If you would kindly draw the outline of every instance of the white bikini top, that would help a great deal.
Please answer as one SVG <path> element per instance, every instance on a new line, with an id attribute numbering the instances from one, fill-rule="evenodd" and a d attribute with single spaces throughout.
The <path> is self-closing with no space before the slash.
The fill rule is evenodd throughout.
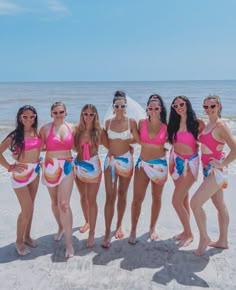
<path id="1" fill-rule="evenodd" d="M 128 118 L 128 129 L 126 131 L 120 132 L 116 132 L 111 130 L 110 127 L 112 119 L 111 118 L 109 125 L 109 129 L 108 127 L 107 134 L 109 139 L 117 139 L 126 140 L 131 138 L 132 136 L 130 130 L 130 122 Z"/>

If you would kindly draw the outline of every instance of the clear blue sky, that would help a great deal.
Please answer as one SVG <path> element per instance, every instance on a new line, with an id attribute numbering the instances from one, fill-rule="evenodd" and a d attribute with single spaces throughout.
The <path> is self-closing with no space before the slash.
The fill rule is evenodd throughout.
<path id="1" fill-rule="evenodd" d="M 236 79 L 236 0 L 86 0 L 0 0 L 0 81 L 120 81 L 159 80 L 203 80 Z"/>

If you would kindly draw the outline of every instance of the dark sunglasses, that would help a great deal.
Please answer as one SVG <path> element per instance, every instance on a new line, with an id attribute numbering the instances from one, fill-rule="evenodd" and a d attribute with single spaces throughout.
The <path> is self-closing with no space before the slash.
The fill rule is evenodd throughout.
<path id="1" fill-rule="evenodd" d="M 179 107 L 184 107 L 185 106 L 185 102 L 178 104 L 172 104 L 172 106 L 175 110 L 176 109 Z"/>
<path id="2" fill-rule="evenodd" d="M 205 105 L 203 105 L 203 107 L 206 111 L 209 107 L 212 109 L 214 109 L 216 106 L 216 104 L 212 105 L 209 105 L 211 106 Z"/>
<path id="3" fill-rule="evenodd" d="M 83 115 L 87 117 L 88 116 L 92 117 L 95 116 L 95 113 L 91 113 L 83 112 Z"/>
<path id="4" fill-rule="evenodd" d="M 114 104 L 114 108 L 119 109 L 125 109 L 126 107 L 126 105 L 122 105 Z"/>
<path id="5" fill-rule="evenodd" d="M 28 119 L 32 120 L 36 118 L 36 115 L 26 116 L 27 115 L 22 115 L 22 117 L 24 120 L 28 120 Z"/>
<path id="6" fill-rule="evenodd" d="M 157 111 L 161 108 L 159 107 L 154 107 L 156 108 L 148 107 L 150 108 L 146 108 L 150 111 L 154 110 Z"/>
<path id="7" fill-rule="evenodd" d="M 52 112 L 54 115 L 63 114 L 65 113 L 64 109 L 63 111 L 59 111 L 59 112 L 56 111 Z"/>

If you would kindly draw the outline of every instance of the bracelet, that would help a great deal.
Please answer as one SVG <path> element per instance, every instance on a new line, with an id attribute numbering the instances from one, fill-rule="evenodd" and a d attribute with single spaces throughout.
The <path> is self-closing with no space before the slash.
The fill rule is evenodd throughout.
<path id="1" fill-rule="evenodd" d="M 11 164 L 8 169 L 8 172 L 12 172 L 15 167 L 15 164 Z"/>

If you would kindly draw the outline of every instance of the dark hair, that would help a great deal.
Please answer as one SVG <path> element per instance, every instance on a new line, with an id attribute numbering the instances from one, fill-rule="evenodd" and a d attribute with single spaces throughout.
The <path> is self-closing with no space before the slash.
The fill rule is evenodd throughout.
<path id="1" fill-rule="evenodd" d="M 21 116 L 25 111 L 29 110 L 36 115 L 35 120 L 34 118 L 34 123 L 32 124 L 32 128 L 34 128 L 36 133 L 37 133 L 38 123 L 38 119 L 36 109 L 32 106 L 28 105 L 25 105 L 18 110 L 16 118 L 16 128 L 10 133 L 8 135 L 5 139 L 6 139 L 9 137 L 13 138 L 9 149 L 13 152 L 17 151 L 18 155 L 18 159 L 21 155 L 23 151 L 24 153 L 24 125 L 23 125 L 21 120 Z"/>
<path id="2" fill-rule="evenodd" d="M 222 106 L 220 98 L 218 95 L 209 95 L 204 99 L 203 103 L 207 100 L 214 100 L 216 101 L 220 108 L 218 112 L 218 117 L 221 118 Z"/>
<path id="3" fill-rule="evenodd" d="M 80 120 L 78 126 L 76 127 L 75 134 L 75 138 L 74 140 L 76 149 L 79 151 L 81 148 L 80 140 L 81 136 L 86 128 L 86 124 L 85 124 L 83 112 L 87 110 L 88 109 L 92 110 L 95 114 L 93 121 L 93 126 L 91 130 L 90 135 L 93 145 L 98 149 L 100 142 L 101 127 L 100 125 L 98 112 L 96 108 L 93 104 L 86 104 L 82 109 L 80 115 Z"/>
<path id="4" fill-rule="evenodd" d="M 116 91 L 114 95 L 113 102 L 114 105 L 116 101 L 117 100 L 125 100 L 125 103 L 127 103 L 126 94 L 122 91 Z"/>
<path id="5" fill-rule="evenodd" d="M 147 105 L 148 107 L 151 102 L 158 102 L 156 103 L 160 104 L 161 108 L 160 117 L 162 123 L 167 124 L 167 111 L 163 100 L 161 96 L 157 94 L 152 94 L 149 98 L 147 102 Z"/>
<path id="6" fill-rule="evenodd" d="M 58 102 L 54 102 L 51 106 L 51 112 L 55 107 L 59 106 L 63 106 L 66 112 L 66 107 L 64 103 L 60 101 L 56 101 Z"/>
<path id="7" fill-rule="evenodd" d="M 199 123 L 197 119 L 196 114 L 192 107 L 190 100 L 185 96 L 180 95 L 174 98 L 171 105 L 169 119 L 167 127 L 168 137 L 168 141 L 172 144 L 174 139 L 176 142 L 176 134 L 179 130 L 180 122 L 181 117 L 180 116 L 172 106 L 177 99 L 179 99 L 183 100 L 186 104 L 186 109 L 187 107 L 186 113 L 187 117 L 186 122 L 187 131 L 191 133 L 197 141 L 198 137 L 198 131 Z"/>

